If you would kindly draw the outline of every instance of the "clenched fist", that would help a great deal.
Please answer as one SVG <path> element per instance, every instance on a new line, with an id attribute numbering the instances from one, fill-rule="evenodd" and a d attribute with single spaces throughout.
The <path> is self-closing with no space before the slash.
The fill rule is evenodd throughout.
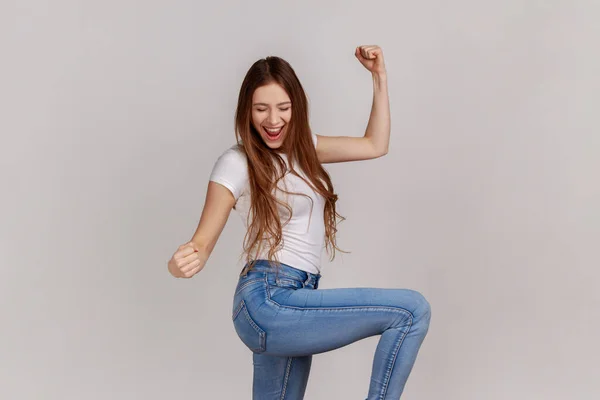
<path id="1" fill-rule="evenodd" d="M 358 46 L 355 50 L 355 56 L 366 69 L 373 74 L 377 74 L 381 75 L 386 73 L 386 69 L 382 50 L 379 46 L 375 45 L 364 45 Z"/>
<path id="2" fill-rule="evenodd" d="M 168 264 L 168 270 L 175 278 L 190 278 L 193 276 L 203 268 L 206 260 L 202 258 L 200 250 L 196 244 L 190 241 L 178 247 L 177 251 L 173 255 Z"/>

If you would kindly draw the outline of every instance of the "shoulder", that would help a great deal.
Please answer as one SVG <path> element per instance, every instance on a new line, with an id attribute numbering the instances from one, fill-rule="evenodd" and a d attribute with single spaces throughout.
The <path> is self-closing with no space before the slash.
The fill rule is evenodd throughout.
<path id="1" fill-rule="evenodd" d="M 214 165 L 209 179 L 226 187 L 232 192 L 236 200 L 241 196 L 248 181 L 248 173 L 246 157 L 244 150 L 237 143 L 224 151 L 219 155 Z"/>
<path id="2" fill-rule="evenodd" d="M 247 165 L 246 156 L 244 150 L 239 144 L 235 144 L 223 151 L 218 157 L 217 162 L 224 163 L 233 166 L 241 167 L 242 166 L 245 168 Z"/>

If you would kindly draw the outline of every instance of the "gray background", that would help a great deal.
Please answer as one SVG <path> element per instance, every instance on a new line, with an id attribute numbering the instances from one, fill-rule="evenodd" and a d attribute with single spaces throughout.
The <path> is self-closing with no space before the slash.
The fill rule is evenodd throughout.
<path id="1" fill-rule="evenodd" d="M 201 213 L 209 174 L 216 157 L 234 141 L 233 115 L 241 80 L 252 62 L 268 55 L 279 55 L 292 63 L 310 98 L 312 128 L 321 135 L 363 135 L 372 101 L 372 78 L 353 56 L 356 45 L 375 44 L 382 46 L 389 75 L 392 127 L 389 155 L 377 160 L 327 165 L 340 198 L 338 211 L 348 219 L 339 226 L 339 245 L 353 254 L 339 255 L 331 264 L 324 254 L 322 288 L 362 286 L 411 288 L 422 292 L 432 304 L 432 324 L 402 398 L 417 400 L 599 399 L 599 327 L 600 147 L 598 110 L 600 102 L 600 1 L 329 1 L 325 2 L 53 1 L 2 1 L 0 8 L 1 81 L 0 314 L 0 399 L 250 399 L 252 375 L 251 354 L 239 340 L 230 321 L 232 294 L 241 265 L 237 260 L 244 233 L 241 220 L 232 215 L 205 269 L 192 280 L 176 280 L 167 273 L 166 263 L 178 246 L 191 238 Z M 377 336 L 314 358 L 306 399 L 363 399 L 366 395 Z"/>

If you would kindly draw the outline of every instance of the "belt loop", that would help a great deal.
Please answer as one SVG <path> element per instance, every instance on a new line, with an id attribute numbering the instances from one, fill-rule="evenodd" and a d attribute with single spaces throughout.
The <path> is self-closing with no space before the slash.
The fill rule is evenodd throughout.
<path id="1" fill-rule="evenodd" d="M 310 285 L 311 277 L 309 273 L 307 273 L 307 274 L 307 278 L 303 284 L 303 287 L 306 287 L 309 283 Z"/>

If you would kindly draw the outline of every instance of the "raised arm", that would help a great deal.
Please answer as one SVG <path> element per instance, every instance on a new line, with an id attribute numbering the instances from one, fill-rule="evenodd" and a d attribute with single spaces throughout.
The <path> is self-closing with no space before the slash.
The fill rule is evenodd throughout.
<path id="1" fill-rule="evenodd" d="M 364 67 L 371 72 L 373 83 L 373 99 L 370 117 L 363 137 L 340 136 L 329 136 L 317 135 L 317 155 L 321 163 L 332 163 L 373 159 L 387 154 L 389 145 L 391 124 L 387 77 L 382 50 L 377 46 L 361 46 L 356 48 L 355 55 Z"/>

